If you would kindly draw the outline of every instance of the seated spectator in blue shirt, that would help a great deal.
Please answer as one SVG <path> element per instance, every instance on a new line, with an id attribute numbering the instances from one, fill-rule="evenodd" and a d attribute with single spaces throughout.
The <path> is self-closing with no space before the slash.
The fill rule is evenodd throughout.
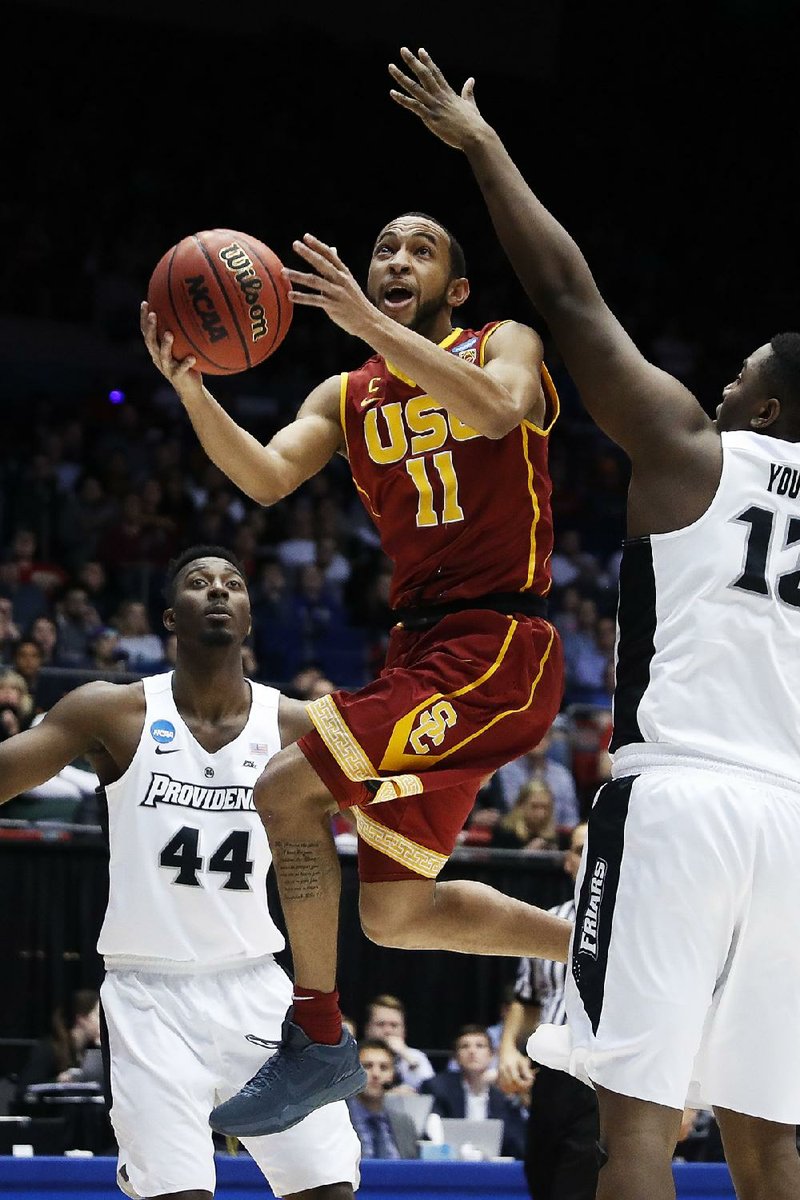
<path id="1" fill-rule="evenodd" d="M 578 824 L 580 816 L 576 786 L 572 773 L 568 768 L 550 756 L 552 741 L 552 732 L 548 731 L 537 746 L 525 755 L 499 768 L 493 778 L 499 785 L 505 810 L 510 809 L 526 783 L 535 778 L 543 779 L 552 793 L 555 807 L 554 817 L 557 828 L 571 830 Z"/>
<path id="2" fill-rule="evenodd" d="M 504 1121 L 504 1133 L 501 1154 L 520 1159 L 524 1157 L 524 1133 L 527 1114 L 514 1100 L 505 1095 L 494 1083 L 496 1073 L 491 1067 L 494 1052 L 486 1028 L 480 1025 L 471 1024 L 463 1026 L 456 1038 L 453 1047 L 458 1071 L 444 1070 L 422 1084 L 419 1091 L 434 1096 L 434 1110 L 440 1117 L 477 1119 L 498 1118 Z"/>
<path id="3" fill-rule="evenodd" d="M 434 1076 L 434 1069 L 426 1054 L 420 1049 L 409 1047 L 406 1042 L 405 1006 L 399 998 L 388 994 L 382 994 L 369 1001 L 364 1028 L 364 1037 L 385 1040 L 395 1056 L 395 1068 L 398 1084 L 408 1090 L 419 1091 L 421 1082 Z"/>
<path id="4" fill-rule="evenodd" d="M 114 623 L 119 635 L 119 646 L 126 656 L 129 670 L 134 671 L 162 670 L 165 665 L 164 647 L 160 637 L 152 631 L 145 603 L 137 600 L 127 599 L 121 603 L 115 615 Z"/>
<path id="5" fill-rule="evenodd" d="M 396 1159 L 417 1157 L 417 1137 L 414 1123 L 407 1114 L 387 1110 L 385 1104 L 386 1091 L 394 1085 L 395 1061 L 391 1048 L 382 1039 L 364 1039 L 359 1046 L 359 1059 L 367 1075 L 367 1083 L 363 1091 L 346 1101 L 352 1122 L 361 1143 L 363 1158 Z"/>

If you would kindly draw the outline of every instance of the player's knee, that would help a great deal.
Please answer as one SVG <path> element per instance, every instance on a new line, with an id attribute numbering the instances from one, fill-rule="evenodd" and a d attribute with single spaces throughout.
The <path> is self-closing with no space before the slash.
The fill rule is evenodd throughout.
<path id="1" fill-rule="evenodd" d="M 278 752 L 267 764 L 255 785 L 253 797 L 255 806 L 265 824 L 272 826 L 289 821 L 293 823 L 307 819 L 309 808 L 319 808 L 323 790 L 319 780 L 309 767 L 305 758 L 295 745 L 291 745 Z"/>
<path id="2" fill-rule="evenodd" d="M 417 948 L 413 935 L 415 925 L 401 904 L 388 903 L 366 890 L 362 887 L 359 904 L 359 911 L 362 930 L 367 938 L 375 944 L 387 948 L 412 949 Z"/>

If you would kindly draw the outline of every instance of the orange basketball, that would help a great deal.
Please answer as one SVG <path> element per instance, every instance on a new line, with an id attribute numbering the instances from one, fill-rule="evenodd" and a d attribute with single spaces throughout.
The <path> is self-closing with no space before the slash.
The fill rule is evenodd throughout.
<path id="1" fill-rule="evenodd" d="M 156 315 L 159 338 L 168 330 L 174 335 L 173 356 L 179 359 L 194 354 L 198 371 L 220 375 L 240 373 L 264 361 L 280 346 L 292 322 L 293 306 L 288 297 L 290 286 L 281 273 L 282 263 L 268 246 L 248 234 L 225 229 L 213 229 L 187 236 L 165 253 L 154 270 L 148 286 L 147 302 Z"/>

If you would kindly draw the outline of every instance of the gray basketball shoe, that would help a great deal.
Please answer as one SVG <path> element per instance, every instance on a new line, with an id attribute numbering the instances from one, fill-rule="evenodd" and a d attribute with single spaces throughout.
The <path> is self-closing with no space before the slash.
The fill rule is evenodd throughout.
<path id="1" fill-rule="evenodd" d="M 327 1104 L 347 1098 L 363 1090 L 367 1081 L 366 1073 L 360 1064 L 357 1045 L 349 1031 L 344 1029 L 338 1045 L 329 1045 L 312 1042 L 301 1028 L 292 1022 L 290 1010 L 283 1022 L 280 1043 L 268 1042 L 249 1034 L 249 1041 L 269 1047 L 277 1046 L 277 1051 L 235 1095 L 212 1110 L 209 1119 L 210 1128 L 221 1134 L 244 1137 L 278 1133 L 294 1126 L 315 1110 Z"/>

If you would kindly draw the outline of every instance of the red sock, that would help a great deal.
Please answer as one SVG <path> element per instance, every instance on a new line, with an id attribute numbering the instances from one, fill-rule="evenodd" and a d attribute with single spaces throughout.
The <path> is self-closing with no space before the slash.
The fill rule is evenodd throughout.
<path id="1" fill-rule="evenodd" d="M 342 1032 L 342 1017 L 339 1007 L 339 991 L 325 992 L 295 986 L 293 994 L 293 1022 L 301 1028 L 313 1042 L 332 1045 L 339 1044 Z"/>

